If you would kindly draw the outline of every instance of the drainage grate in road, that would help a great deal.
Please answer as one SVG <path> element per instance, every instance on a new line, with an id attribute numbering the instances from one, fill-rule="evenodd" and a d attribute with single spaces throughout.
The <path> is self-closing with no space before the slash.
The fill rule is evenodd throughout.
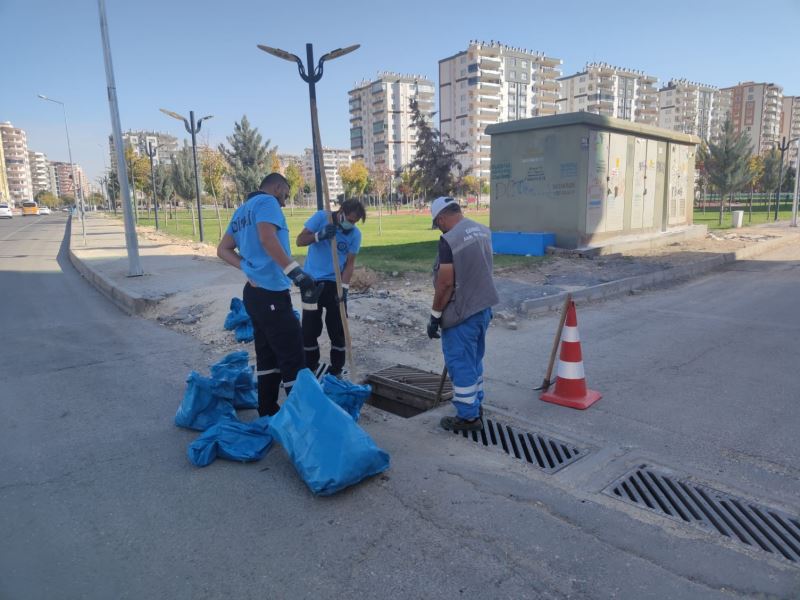
<path id="1" fill-rule="evenodd" d="M 483 429 L 478 432 L 455 432 L 472 441 L 488 447 L 494 447 L 502 450 L 508 455 L 524 461 L 550 473 L 554 473 L 584 456 L 587 452 L 561 440 L 540 434 L 517 430 L 510 425 L 504 424 L 493 419 L 482 417 Z"/>
<path id="2" fill-rule="evenodd" d="M 800 562 L 800 519 L 768 507 L 701 485 L 680 479 L 643 463 L 604 490 L 607 494 L 669 517 L 693 524 L 718 533 L 747 545 L 773 554 L 777 554 L 795 563 Z"/>

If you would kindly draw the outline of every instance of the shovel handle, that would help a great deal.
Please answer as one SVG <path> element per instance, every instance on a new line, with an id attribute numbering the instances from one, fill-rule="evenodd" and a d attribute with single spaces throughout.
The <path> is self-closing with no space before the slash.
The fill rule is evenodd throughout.
<path id="1" fill-rule="evenodd" d="M 568 307 L 572 300 L 571 294 L 567 293 L 564 300 L 561 313 L 558 327 L 554 339 L 547 370 L 541 389 L 547 389 L 551 382 L 551 378 L 555 360 L 556 353 L 558 349 L 566 317 Z"/>

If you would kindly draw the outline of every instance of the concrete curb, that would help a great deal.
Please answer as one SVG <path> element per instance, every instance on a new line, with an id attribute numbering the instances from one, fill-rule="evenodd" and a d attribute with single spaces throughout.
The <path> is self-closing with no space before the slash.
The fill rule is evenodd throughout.
<path id="1" fill-rule="evenodd" d="M 728 263 L 747 259 L 798 240 L 797 236 L 791 234 L 776 239 L 764 241 L 748 247 L 695 262 L 649 273 L 593 286 L 572 292 L 573 298 L 593 301 L 623 295 L 635 290 L 642 289 L 682 279 L 687 279 L 705 274 Z M 550 296 L 522 301 L 520 311 L 525 314 L 534 314 L 561 309 L 566 292 Z"/>

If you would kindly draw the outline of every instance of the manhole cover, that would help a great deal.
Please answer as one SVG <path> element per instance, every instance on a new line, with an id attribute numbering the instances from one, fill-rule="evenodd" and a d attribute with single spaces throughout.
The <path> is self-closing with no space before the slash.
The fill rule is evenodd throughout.
<path id="1" fill-rule="evenodd" d="M 369 401 L 370 404 L 403 417 L 411 417 L 426 411 L 434 407 L 442 375 L 403 365 L 395 365 L 368 375 L 367 382 L 373 387 L 373 394 Z M 441 402 L 448 402 L 453 397 L 453 388 L 449 378 L 445 378 L 442 394 Z"/>
<path id="2" fill-rule="evenodd" d="M 459 432 L 462 437 L 491 448 L 497 448 L 510 456 L 524 461 L 549 473 L 554 473 L 581 458 L 588 452 L 564 441 L 538 433 L 533 433 L 519 429 L 486 416 L 482 417 L 483 429 L 478 432 Z"/>
<path id="3" fill-rule="evenodd" d="M 800 562 L 800 520 L 796 517 L 746 499 L 734 496 L 707 486 L 677 478 L 663 470 L 642 464 L 609 486 L 604 492 L 614 497 L 671 518 L 689 523 L 720 534 L 749 546 L 774 554 L 778 554 L 795 563 Z"/>

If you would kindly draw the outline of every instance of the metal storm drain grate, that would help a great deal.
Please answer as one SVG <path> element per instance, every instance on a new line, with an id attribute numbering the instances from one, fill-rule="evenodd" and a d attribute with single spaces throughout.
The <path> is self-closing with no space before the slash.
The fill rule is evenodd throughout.
<path id="1" fill-rule="evenodd" d="M 432 373 L 404 365 L 395 365 L 368 375 L 367 380 L 373 389 L 373 394 L 369 401 L 370 404 L 403 417 L 411 417 L 431 409 L 435 406 L 437 393 L 441 380 L 441 374 Z M 441 399 L 442 403 L 449 401 L 453 395 L 453 388 L 449 378 L 445 378 Z"/>
<path id="2" fill-rule="evenodd" d="M 485 446 L 501 449 L 508 455 L 527 462 L 550 473 L 554 473 L 584 456 L 587 452 L 563 441 L 540 434 L 517 430 L 511 426 L 482 416 L 483 428 L 480 432 L 453 432 L 477 443 L 481 443 Z"/>
<path id="3" fill-rule="evenodd" d="M 800 522 L 797 518 L 765 506 L 701 485 L 676 478 L 665 472 L 643 464 L 613 483 L 604 492 L 612 496 L 664 515 L 714 531 L 752 547 L 774 554 L 778 554 L 795 563 L 800 562 Z"/>

